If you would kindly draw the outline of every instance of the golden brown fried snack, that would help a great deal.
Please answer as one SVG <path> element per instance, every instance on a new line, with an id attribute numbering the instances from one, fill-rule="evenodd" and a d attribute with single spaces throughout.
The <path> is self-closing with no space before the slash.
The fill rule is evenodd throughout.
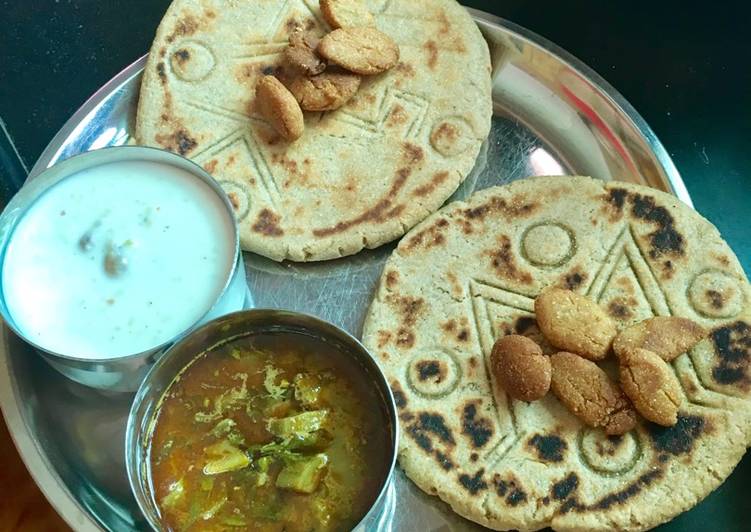
<path id="1" fill-rule="evenodd" d="M 325 72 L 316 76 L 295 78 L 289 85 L 290 90 L 304 111 L 330 111 L 340 108 L 356 94 L 361 82 L 361 77 L 355 74 L 330 72 Z"/>
<path id="2" fill-rule="evenodd" d="M 607 375 L 599 366 L 592 362 L 572 353 L 560 352 L 551 356 L 552 371 L 551 388 L 554 393 L 566 407 L 588 425 L 594 427 L 602 427 L 608 435 L 624 434 L 636 426 L 636 413 L 625 394 Z"/>
<path id="3" fill-rule="evenodd" d="M 363 75 L 372 75 L 381 73 L 395 66 L 399 59 L 399 49 L 397 44 L 387 35 L 374 28 L 366 27 L 339 28 L 325 36 L 321 41 L 317 50 L 322 57 L 352 72 Z"/>
<path id="4" fill-rule="evenodd" d="M 277 132 L 285 138 L 292 141 L 300 137 L 304 130 L 304 120 L 301 108 L 293 95 L 279 80 L 272 76 L 263 76 L 256 86 L 256 104 L 259 111 Z"/>
<path id="5" fill-rule="evenodd" d="M 613 350 L 619 357 L 626 352 L 638 348 L 646 349 L 655 353 L 668 362 L 689 350 L 707 335 L 707 331 L 697 323 L 689 319 L 678 317 L 654 317 L 636 324 L 620 332 L 616 337 L 613 343 Z"/>
<path id="6" fill-rule="evenodd" d="M 551 365 L 549 357 L 544 355 L 539 345 L 529 338 L 518 335 L 509 335 L 499 338 L 494 344 L 491 355 L 491 369 L 501 387 L 514 399 L 525 401 L 534 401 L 540 399 L 546 395 L 550 387 L 551 377 Z"/>
<path id="7" fill-rule="evenodd" d="M 560 349 L 573 352 L 591 360 L 600 360 L 606 357 L 617 332 L 615 323 L 595 302 L 586 297 L 569 290 L 554 288 L 547 288 L 535 299 L 535 312 L 539 328 L 551 344 Z"/>
<path id="8" fill-rule="evenodd" d="M 359 0 L 319 0 L 320 9 L 324 19 L 332 28 L 336 29 L 345 27 L 366 26 L 375 26 L 375 20 L 373 16 L 364 4 Z"/>
<path id="9" fill-rule="evenodd" d="M 285 57 L 288 63 L 306 75 L 312 76 L 322 73 L 326 67 L 326 62 L 317 55 L 316 51 L 319 41 L 315 36 L 309 33 L 306 34 L 300 27 L 291 33 L 289 39 L 289 45 L 285 50 Z"/>
<path id="10" fill-rule="evenodd" d="M 672 369 L 661 357 L 650 351 L 637 348 L 624 353 L 619 357 L 621 386 L 633 403 L 639 413 L 649 420 L 664 426 L 671 426 L 676 424 L 678 411 L 682 401 L 681 387 Z"/>

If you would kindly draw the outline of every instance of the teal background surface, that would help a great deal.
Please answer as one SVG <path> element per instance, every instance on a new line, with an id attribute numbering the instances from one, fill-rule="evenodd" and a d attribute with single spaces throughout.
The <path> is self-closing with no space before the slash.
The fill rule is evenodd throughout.
<path id="1" fill-rule="evenodd" d="M 716 224 L 739 257 L 747 272 L 751 271 L 751 235 L 746 217 L 751 215 L 751 43 L 748 25 L 751 9 L 748 3 L 724 2 L 643 1 L 623 2 L 581 1 L 577 2 L 505 0 L 501 2 L 465 0 L 464 4 L 499 15 L 525 27 L 560 45 L 598 72 L 633 104 L 655 131 L 677 165 L 699 212 Z M 148 50 L 155 29 L 169 2 L 165 0 L 4 0 L 0 2 L 3 28 L 0 32 L 0 193 L 5 199 L 22 181 L 26 172 L 64 121 L 101 85 Z M 691 512 L 685 513 L 663 528 L 667 530 L 751 530 L 748 520 L 751 513 L 751 460 L 747 457 L 725 484 Z"/>

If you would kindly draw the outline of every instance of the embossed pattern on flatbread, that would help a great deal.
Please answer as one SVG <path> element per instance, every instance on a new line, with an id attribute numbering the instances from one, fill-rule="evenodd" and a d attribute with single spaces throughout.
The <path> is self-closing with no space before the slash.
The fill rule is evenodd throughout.
<path id="1" fill-rule="evenodd" d="M 364 327 L 364 344 L 378 357 L 395 393 L 401 420 L 400 464 L 416 485 L 448 502 L 457 513 L 491 528 L 530 530 L 551 526 L 557 530 L 642 530 L 664 522 L 698 503 L 730 474 L 751 441 L 751 288 L 736 258 L 713 225 L 672 196 L 648 188 L 581 177 L 548 177 L 527 179 L 476 193 L 468 202 L 451 203 L 407 233 L 387 263 Z M 504 334 L 525 334 L 542 343 L 545 353 L 554 352 L 541 336 L 532 311 L 535 296 L 550 285 L 566 287 L 593 298 L 617 321 L 619 330 L 649 316 L 681 316 L 694 320 L 711 331 L 708 338 L 669 363 L 679 382 L 682 402 L 676 425 L 664 428 L 641 419 L 636 429 L 620 437 L 606 437 L 602 430 L 588 428 L 565 408 L 553 394 L 531 404 L 510 399 L 487 370 L 493 341 Z M 601 367 L 617 379 L 613 358 Z"/>
<path id="2" fill-rule="evenodd" d="M 242 248 L 278 260 L 322 260 L 347 255 L 391 241 L 441 206 L 468 174 L 490 127 L 492 111 L 488 46 L 467 11 L 453 0 L 374 0 L 365 3 L 375 17 L 376 27 L 399 44 L 399 63 L 388 72 L 364 79 L 356 96 L 336 111 L 305 113 L 305 134 L 291 144 L 275 133 L 255 106 L 254 89 L 260 76 L 271 73 L 284 80 L 293 73 L 283 60 L 290 32 L 298 26 L 320 37 L 331 30 L 323 19 L 316 0 L 276 0 L 228 3 L 220 0 L 174 0 L 159 26 L 144 74 L 136 124 L 136 136 L 138 143 L 165 148 L 189 157 L 213 175 L 229 194 L 239 220 Z"/>

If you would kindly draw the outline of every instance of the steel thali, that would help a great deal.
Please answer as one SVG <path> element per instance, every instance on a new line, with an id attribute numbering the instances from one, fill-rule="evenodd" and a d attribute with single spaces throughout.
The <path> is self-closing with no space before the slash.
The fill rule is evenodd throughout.
<path id="1" fill-rule="evenodd" d="M 470 10 L 489 43 L 493 64 L 493 97 L 495 109 L 492 130 L 473 171 L 451 200 L 467 197 L 472 191 L 534 175 L 579 174 L 641 183 L 676 194 L 683 202 L 692 203 L 680 177 L 668 155 L 644 121 L 622 97 L 593 71 L 553 44 L 512 23 L 476 10 Z M 147 527 L 130 492 L 124 462 L 124 433 L 132 394 L 107 394 L 73 383 L 57 373 L 4 326 L 0 346 L 0 404 L 16 444 L 34 479 L 64 519 L 77 530 L 139 530 Z M 393 244 L 338 260 L 312 264 L 277 263 L 246 252 L 245 259 L 248 286 L 257 307 L 289 309 L 314 314 L 358 336 L 383 264 L 393 248 Z M 105 85 L 65 124 L 30 171 L 32 177 L 43 169 L 80 152 L 127 143 L 133 130 L 141 73 L 145 63 L 144 56 Z M 396 530 L 469 530 L 481 528 L 455 515 L 443 502 L 424 494 L 398 470 L 395 482 L 396 506 L 392 527 Z"/>

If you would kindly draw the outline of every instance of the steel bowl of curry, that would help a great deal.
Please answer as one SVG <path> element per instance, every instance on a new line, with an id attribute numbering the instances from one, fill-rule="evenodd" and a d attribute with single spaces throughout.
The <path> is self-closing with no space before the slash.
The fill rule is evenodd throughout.
<path id="1" fill-rule="evenodd" d="M 375 360 L 357 340 L 339 328 L 311 316 L 276 310 L 248 310 L 224 316 L 194 331 L 171 348 L 152 368 L 135 396 L 126 431 L 126 465 L 131 487 L 145 518 L 154 529 L 176 531 L 248 530 L 279 531 L 380 530 L 389 526 L 394 504 L 392 480 L 396 458 L 398 434 L 396 407 L 388 385 Z"/>

